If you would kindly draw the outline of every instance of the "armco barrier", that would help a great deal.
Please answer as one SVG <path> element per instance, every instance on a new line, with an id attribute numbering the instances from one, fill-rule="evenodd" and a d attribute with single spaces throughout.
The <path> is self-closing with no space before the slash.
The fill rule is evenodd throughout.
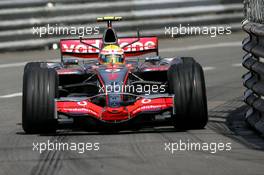
<path id="1" fill-rule="evenodd" d="M 262 0 L 244 0 L 244 7 L 245 11 L 244 9 L 245 18 L 249 21 L 257 23 L 263 23 L 264 21 L 264 9 L 263 11 L 264 5 L 264 1 Z"/>
<path id="2" fill-rule="evenodd" d="M 99 16 L 123 16 L 125 20 L 115 24 L 120 35 L 135 35 L 137 27 L 141 30 L 142 35 L 147 35 L 151 34 L 163 37 L 165 32 L 164 28 L 177 26 L 180 24 L 194 26 L 231 26 L 233 31 L 241 29 L 240 22 L 243 18 L 243 7 L 242 0 L 111 0 L 22 0 L 0 0 L 0 51 L 19 50 L 50 47 L 53 44 L 58 42 L 60 38 L 77 37 L 79 36 L 53 35 L 48 35 L 41 38 L 32 34 L 32 27 L 37 26 L 56 25 L 70 27 L 97 26 L 94 19 Z M 101 29 L 106 24 L 99 24 Z"/>
<path id="3" fill-rule="evenodd" d="M 250 107 L 246 114 L 246 121 L 253 127 L 263 134 L 264 134 L 264 25 L 255 23 L 249 22 L 245 24 L 244 23 L 243 28 L 250 36 L 243 41 L 243 49 L 247 52 L 243 59 L 243 66 L 250 71 L 243 76 L 244 85 L 247 89 L 244 94 L 244 100 Z"/>

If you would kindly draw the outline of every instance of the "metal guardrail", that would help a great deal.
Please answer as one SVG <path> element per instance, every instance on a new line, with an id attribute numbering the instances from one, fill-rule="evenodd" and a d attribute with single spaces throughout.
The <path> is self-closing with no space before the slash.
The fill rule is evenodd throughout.
<path id="1" fill-rule="evenodd" d="M 244 94 L 244 100 L 250 107 L 246 114 L 246 120 L 250 125 L 263 134 L 264 134 L 264 25 L 255 23 L 248 22 L 243 25 L 243 29 L 250 35 L 243 42 L 243 49 L 247 52 L 243 59 L 243 66 L 250 71 L 243 76 L 244 85 L 247 89 Z"/>
<path id="2" fill-rule="evenodd" d="M 128 0 L 113 0 L 111 1 L 95 0 L 25 0 L 21 1 L 17 0 L 2 0 L 0 3 L 0 51 L 21 50 L 39 48 L 49 48 L 53 44 L 58 42 L 62 38 L 77 37 L 79 36 L 55 35 L 47 35 L 41 38 L 33 33 L 32 28 L 38 26 L 54 25 L 70 27 L 98 26 L 103 29 L 103 24 L 95 24 L 96 17 L 109 15 L 112 16 L 122 16 L 125 20 L 115 24 L 120 35 L 134 35 L 137 28 L 141 30 L 143 35 L 153 34 L 162 37 L 166 37 L 164 28 L 179 26 L 178 24 L 194 26 L 232 26 L 232 31 L 240 30 L 240 22 L 243 18 L 243 7 L 242 0 L 161 0 Z"/>

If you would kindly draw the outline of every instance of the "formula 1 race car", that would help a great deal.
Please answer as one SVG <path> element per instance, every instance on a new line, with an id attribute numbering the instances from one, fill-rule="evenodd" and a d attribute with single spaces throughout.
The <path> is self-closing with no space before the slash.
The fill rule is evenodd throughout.
<path id="1" fill-rule="evenodd" d="M 61 126 L 80 126 L 85 129 L 114 128 L 124 127 L 159 126 L 174 126 L 181 129 L 200 129 L 204 128 L 208 120 L 206 95 L 204 75 L 201 65 L 190 57 L 183 57 L 161 58 L 158 52 L 158 41 L 157 37 L 141 37 L 138 31 L 136 37 L 117 37 L 115 31 L 112 27 L 112 21 L 119 21 L 122 17 L 103 17 L 96 20 L 108 22 L 102 38 L 95 38 L 63 39 L 60 41 L 61 57 L 61 62 L 31 62 L 26 65 L 24 69 L 23 84 L 23 103 L 22 124 L 23 128 L 26 133 L 50 133 L 55 132 Z M 146 54 L 150 55 L 143 58 L 139 57 Z"/>

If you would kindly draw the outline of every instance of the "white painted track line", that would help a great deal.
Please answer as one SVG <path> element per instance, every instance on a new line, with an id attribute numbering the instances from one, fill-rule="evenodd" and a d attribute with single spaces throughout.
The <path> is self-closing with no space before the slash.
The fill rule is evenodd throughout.
<path id="1" fill-rule="evenodd" d="M 242 63 L 235 63 L 230 66 L 234 67 L 242 67 Z"/>
<path id="2" fill-rule="evenodd" d="M 9 98 L 18 97 L 22 96 L 22 92 L 17 92 L 19 93 L 14 93 L 0 96 L 0 98 Z"/>
<path id="3" fill-rule="evenodd" d="M 0 68 L 4 68 L 19 67 L 24 66 L 28 63 L 26 62 L 16 62 L 16 63 L 2 64 L 0 64 Z M 55 59 L 51 60 L 46 60 L 52 62 L 57 62 L 61 60 L 58 59 Z"/>
<path id="4" fill-rule="evenodd" d="M 160 52 L 167 52 L 184 51 L 197 50 L 206 49 L 215 48 L 232 47 L 236 47 L 241 46 L 242 48 L 242 44 L 241 41 L 236 41 L 234 42 L 227 42 L 212 44 L 199 45 L 195 45 L 187 47 L 175 48 L 168 48 L 160 49 Z"/>
<path id="5" fill-rule="evenodd" d="M 209 67 L 203 67 L 203 70 L 206 71 L 217 69 L 214 67 L 207 66 Z"/>
<path id="6" fill-rule="evenodd" d="M 28 62 L 17 62 L 19 63 L 14 63 L 4 64 L 0 64 L 0 68 L 6 68 L 15 67 L 19 67 L 23 66 Z"/>

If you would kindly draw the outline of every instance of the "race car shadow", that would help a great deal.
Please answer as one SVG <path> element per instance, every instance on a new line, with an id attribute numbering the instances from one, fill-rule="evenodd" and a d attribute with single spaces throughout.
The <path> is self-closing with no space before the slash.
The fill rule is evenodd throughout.
<path id="1" fill-rule="evenodd" d="M 131 128 L 130 130 L 109 130 L 111 129 L 103 130 L 92 130 L 74 129 L 65 129 L 57 130 L 57 132 L 55 133 L 51 133 L 33 134 L 26 134 L 25 132 L 21 131 L 16 132 L 17 135 L 30 135 L 49 136 L 73 136 L 92 135 L 118 135 L 127 134 L 154 133 L 161 133 L 180 132 L 186 132 L 186 130 L 179 129 L 175 128 L 172 126 L 168 126 L 164 127 L 151 127 L 147 128 L 135 129 Z"/>
<path id="2" fill-rule="evenodd" d="M 263 150 L 264 150 L 264 140 L 263 136 L 262 136 L 250 127 L 245 121 L 245 113 L 248 108 L 245 104 L 241 99 L 243 98 L 240 97 L 235 99 L 228 101 L 225 103 L 214 108 L 209 111 L 209 123 L 207 127 L 217 132 L 241 143 L 247 147 L 252 149 Z"/>
<path id="3" fill-rule="evenodd" d="M 121 130 L 117 131 L 113 130 L 101 131 L 87 131 L 79 130 L 81 131 L 71 130 L 60 130 L 53 134 L 40 134 L 40 136 L 73 136 L 92 135 L 121 135 L 134 134 L 153 133 L 161 133 L 180 132 L 186 132 L 186 130 L 182 130 L 176 129 L 173 127 L 162 127 L 156 128 L 156 127 L 154 128 L 145 128 L 137 130 Z"/>

